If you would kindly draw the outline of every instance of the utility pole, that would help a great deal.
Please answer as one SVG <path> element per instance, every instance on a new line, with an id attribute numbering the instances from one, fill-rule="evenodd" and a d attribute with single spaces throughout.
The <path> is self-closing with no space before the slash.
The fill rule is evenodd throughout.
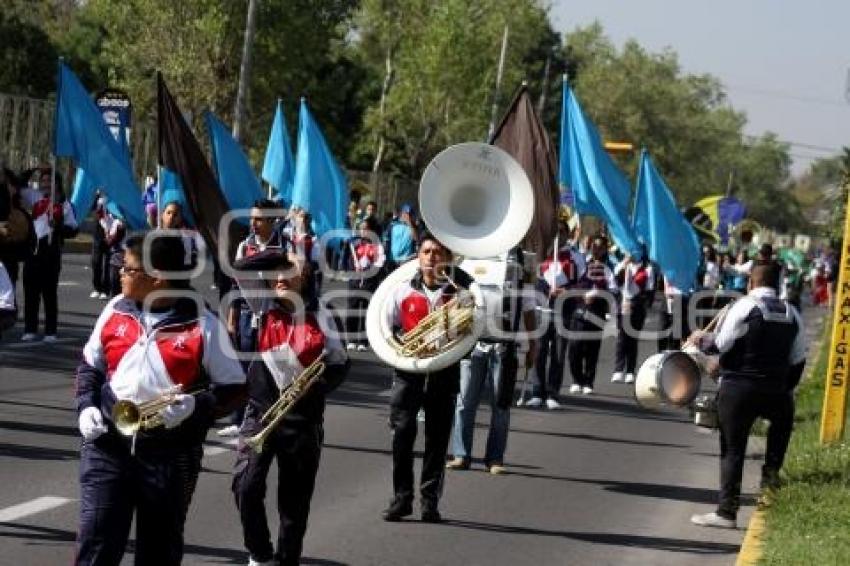
<path id="1" fill-rule="evenodd" d="M 504 30 L 499 61 L 495 86 L 493 94 L 493 101 L 491 109 L 491 117 L 487 137 L 488 144 L 491 141 L 495 130 L 495 123 L 497 116 L 500 93 L 500 88 L 503 72 L 506 54 L 508 38 L 509 28 L 508 24 L 506 23 Z"/>
<path id="2" fill-rule="evenodd" d="M 250 78 L 253 46 L 256 29 L 256 14 L 259 0 L 249 0 L 240 71 L 236 102 L 234 112 L 233 137 L 240 142 L 243 132 L 247 101 L 248 89 Z"/>

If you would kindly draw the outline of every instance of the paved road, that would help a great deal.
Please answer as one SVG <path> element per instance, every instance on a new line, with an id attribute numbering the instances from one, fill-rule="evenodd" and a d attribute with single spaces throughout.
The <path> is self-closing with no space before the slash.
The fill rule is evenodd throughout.
<path id="1" fill-rule="evenodd" d="M 391 374 L 368 354 L 356 354 L 350 379 L 331 397 L 326 418 L 326 439 L 305 549 L 304 564 L 398 565 L 629 564 L 732 564 L 744 532 L 699 529 L 688 524 L 690 514 L 712 509 L 718 478 L 718 438 L 695 427 L 682 412 L 649 413 L 637 408 L 627 387 L 601 380 L 594 396 L 569 398 L 564 411 L 513 410 L 507 462 L 511 474 L 497 477 L 484 473 L 479 461 L 470 472 L 449 472 L 442 510 L 448 521 L 440 526 L 412 521 L 389 525 L 378 518 L 390 495 L 390 441 L 386 392 Z M 20 328 L 0 345 L 0 564 L 54 565 L 68 563 L 73 553 L 78 495 L 77 476 L 79 440 L 71 404 L 74 366 L 101 304 L 88 298 L 88 273 L 83 256 L 69 256 L 61 278 L 60 343 L 52 346 L 15 343 Z M 232 447 L 212 433 L 208 440 L 204 467 L 187 525 L 185 564 L 247 564 L 229 488 L 233 457 Z M 610 376 L 614 342 L 607 338 L 602 349 L 600 376 Z M 483 450 L 488 412 L 480 411 L 475 439 L 477 455 Z M 753 494 L 759 466 L 751 461 L 745 481 L 745 492 Z M 750 507 L 743 510 L 738 523 L 745 527 Z"/>

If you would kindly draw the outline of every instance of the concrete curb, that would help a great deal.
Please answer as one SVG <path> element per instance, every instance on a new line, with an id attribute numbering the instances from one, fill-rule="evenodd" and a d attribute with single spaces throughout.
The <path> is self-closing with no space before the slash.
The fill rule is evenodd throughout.
<path id="1" fill-rule="evenodd" d="M 765 510 L 759 502 L 750 519 L 744 539 L 736 561 L 736 566 L 752 566 L 757 565 L 762 555 L 762 542 L 765 530 Z"/>

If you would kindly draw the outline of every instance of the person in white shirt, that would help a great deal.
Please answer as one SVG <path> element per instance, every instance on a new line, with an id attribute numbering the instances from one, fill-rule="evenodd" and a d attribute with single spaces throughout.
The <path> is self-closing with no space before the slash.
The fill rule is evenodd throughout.
<path id="1" fill-rule="evenodd" d="M 643 329 L 648 309 L 651 305 L 653 295 L 655 288 L 655 271 L 644 250 L 639 260 L 628 255 L 614 268 L 615 275 L 623 277 L 621 313 L 618 317 L 618 333 L 615 368 L 611 382 L 633 383 L 637 361 L 638 339 L 637 334 Z"/>

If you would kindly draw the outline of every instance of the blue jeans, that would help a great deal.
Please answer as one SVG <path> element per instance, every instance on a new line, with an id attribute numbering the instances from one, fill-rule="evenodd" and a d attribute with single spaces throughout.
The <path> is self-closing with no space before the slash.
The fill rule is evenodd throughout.
<path id="1" fill-rule="evenodd" d="M 501 408 L 497 405 L 495 392 L 500 389 L 499 384 L 502 377 L 502 366 L 499 353 L 503 353 L 505 345 L 492 345 L 492 350 L 486 351 L 476 346 L 469 359 L 463 359 L 460 363 L 460 393 L 457 398 L 455 421 L 452 436 L 452 453 L 455 458 L 471 459 L 475 418 L 485 382 L 489 385 L 490 392 L 491 419 L 485 451 L 485 464 L 502 464 L 508 436 L 510 416 L 509 408 Z"/>

